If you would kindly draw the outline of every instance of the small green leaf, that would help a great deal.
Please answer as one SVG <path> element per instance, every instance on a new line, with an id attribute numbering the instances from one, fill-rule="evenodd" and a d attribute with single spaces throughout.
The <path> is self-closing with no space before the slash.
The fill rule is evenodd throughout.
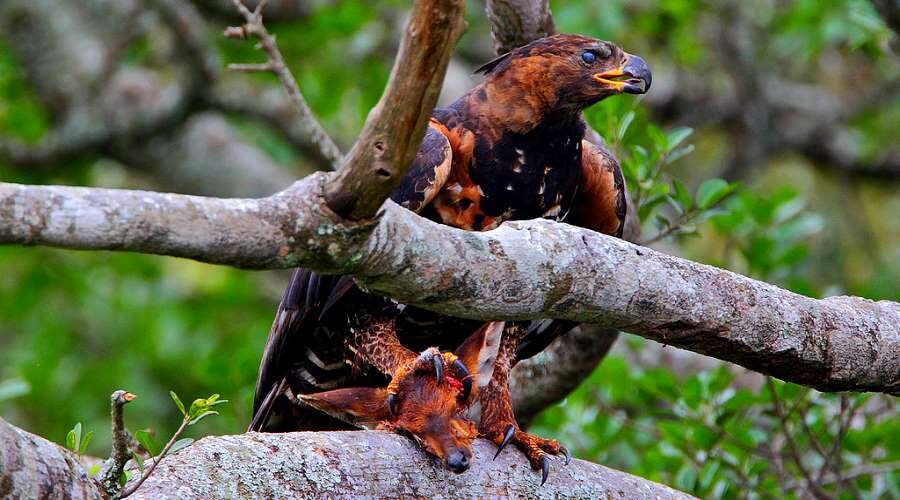
<path id="1" fill-rule="evenodd" d="M 183 404 L 179 398 L 174 392 L 170 390 L 169 392 L 171 397 L 175 403 L 178 408 L 184 416 L 187 416 L 187 413 Z"/>
<path id="2" fill-rule="evenodd" d="M 698 208 L 702 209 L 706 209 L 711 207 L 719 202 L 735 189 L 735 186 L 721 179 L 715 178 L 703 182 L 700 186 L 697 193 L 696 200 Z"/>
<path id="3" fill-rule="evenodd" d="M 87 448 L 93 437 L 94 433 L 93 431 L 88 431 L 83 437 L 81 442 L 79 445 L 78 454 L 84 454 Z"/>
<path id="4" fill-rule="evenodd" d="M 144 471 L 144 463 L 143 459 L 138 453 L 132 452 L 132 456 L 139 470 L 143 473 Z"/>
<path id="5" fill-rule="evenodd" d="M 187 416 L 189 419 L 193 419 L 208 408 L 208 406 L 205 399 L 200 399 L 198 398 L 193 401 L 188 411 Z"/>
<path id="6" fill-rule="evenodd" d="M 667 151 L 671 152 L 690 136 L 695 131 L 689 127 L 678 127 L 667 134 Z"/>
<path id="7" fill-rule="evenodd" d="M 75 431 L 72 429 L 67 433 L 66 440 L 66 447 L 72 451 L 76 451 Z"/>
<path id="8" fill-rule="evenodd" d="M 693 144 L 690 144 L 676 149 L 668 154 L 666 160 L 666 164 L 671 164 L 693 152 L 695 148 Z"/>
<path id="9" fill-rule="evenodd" d="M 693 199 L 689 191 L 684 183 L 678 179 L 673 179 L 674 197 L 680 204 L 684 212 L 689 211 L 693 206 Z"/>
<path id="10" fill-rule="evenodd" d="M 139 430 L 134 433 L 135 437 L 142 447 L 148 452 L 151 457 L 156 455 L 156 451 L 150 433 L 146 430 Z"/>
<path id="11" fill-rule="evenodd" d="M 170 455 L 175 453 L 189 446 L 194 442 L 194 438 L 183 438 L 176 441 L 170 449 L 168 453 Z"/>
<path id="12" fill-rule="evenodd" d="M 102 464 L 98 463 L 91 466 L 88 471 L 89 476 L 93 477 L 96 476 L 99 471 L 100 471 L 101 465 Z"/>
<path id="13" fill-rule="evenodd" d="M 619 125 L 617 132 L 616 138 L 618 142 L 621 142 L 625 135 L 628 129 L 632 123 L 635 117 L 635 111 L 628 111 L 622 118 Z"/>
<path id="14" fill-rule="evenodd" d="M 207 416 L 212 415 L 218 415 L 217 411 L 208 410 L 193 418 L 188 424 L 189 425 L 193 425 L 195 424 Z"/>
<path id="15" fill-rule="evenodd" d="M 697 472 L 692 464 L 686 464 L 677 472 L 675 479 L 675 487 L 683 491 L 689 492 L 694 490 L 695 485 L 697 478 Z"/>

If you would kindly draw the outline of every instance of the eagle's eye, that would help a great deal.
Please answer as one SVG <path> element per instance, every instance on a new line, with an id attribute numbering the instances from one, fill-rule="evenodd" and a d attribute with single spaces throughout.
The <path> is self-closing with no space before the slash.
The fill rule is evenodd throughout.
<path id="1" fill-rule="evenodd" d="M 582 59 L 585 63 L 590 64 L 594 63 L 596 59 L 596 55 L 592 52 L 588 51 L 584 51 L 582 55 Z"/>

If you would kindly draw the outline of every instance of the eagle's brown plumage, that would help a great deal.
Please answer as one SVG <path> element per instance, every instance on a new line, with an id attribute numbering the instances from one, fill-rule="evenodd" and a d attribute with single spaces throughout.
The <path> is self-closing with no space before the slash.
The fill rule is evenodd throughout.
<path id="1" fill-rule="evenodd" d="M 643 60 L 608 42 L 577 35 L 556 35 L 533 42 L 496 59 L 479 69 L 486 79 L 448 107 L 435 110 L 414 163 L 392 200 L 432 220 L 463 229 L 478 231 L 493 229 L 504 221 L 545 217 L 617 236 L 622 234 L 626 209 L 625 187 L 617 162 L 607 150 L 584 139 L 586 129 L 580 110 L 616 93 L 644 93 L 650 84 L 650 72 Z M 298 269 L 279 307 L 260 367 L 252 429 L 292 430 L 326 428 L 337 424 L 309 409 L 287 404 L 282 394 L 304 394 L 354 385 L 375 385 L 383 387 L 412 349 L 418 351 L 428 346 L 454 349 L 482 323 L 456 319 L 397 304 L 390 300 L 361 292 L 349 277 L 328 277 Z M 481 433 L 502 446 L 511 441 L 525 452 L 535 467 L 547 468 L 546 454 L 563 450 L 555 440 L 546 440 L 520 432 L 512 413 L 505 376 L 517 360 L 540 351 L 554 338 L 575 326 L 572 322 L 552 321 L 533 325 L 509 324 L 493 378 L 483 385 Z"/>

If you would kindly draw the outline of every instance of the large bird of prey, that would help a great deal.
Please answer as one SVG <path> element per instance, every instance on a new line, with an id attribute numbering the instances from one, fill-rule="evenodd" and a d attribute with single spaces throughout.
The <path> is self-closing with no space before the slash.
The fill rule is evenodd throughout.
<path id="1" fill-rule="evenodd" d="M 346 422 L 383 425 L 409 434 L 458 473 L 468 468 L 475 427 L 462 413 L 476 397 L 482 406 L 477 432 L 495 442 L 501 451 L 509 442 L 521 449 L 546 481 L 549 465 L 548 454 L 569 454 L 557 441 L 522 432 L 514 417 L 507 383 L 510 369 L 516 362 L 545 348 L 552 339 L 576 326 L 571 322 L 554 320 L 537 323 L 488 323 L 460 320 L 400 304 L 361 290 L 349 276 L 328 276 L 297 269 L 279 307 L 260 366 L 251 430 L 306 430 L 340 428 Z M 396 203 L 434 221 L 466 230 L 487 231 L 509 220 L 549 218 L 617 236 L 622 234 L 626 210 L 625 186 L 617 162 L 607 150 L 586 140 L 582 109 L 619 93 L 644 94 L 650 86 L 651 74 L 645 62 L 612 43 L 585 36 L 560 34 L 544 38 L 514 50 L 480 67 L 486 79 L 446 108 L 435 109 L 414 164 L 392 198 Z M 443 354 L 437 349 L 457 349 Z"/>

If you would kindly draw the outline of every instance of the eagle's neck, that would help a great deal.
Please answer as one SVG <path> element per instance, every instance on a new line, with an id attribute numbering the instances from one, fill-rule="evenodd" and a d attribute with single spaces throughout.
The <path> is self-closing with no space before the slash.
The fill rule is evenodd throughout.
<path id="1" fill-rule="evenodd" d="M 519 79 L 509 72 L 505 72 L 502 78 L 490 78 L 470 91 L 469 103 L 476 106 L 480 114 L 505 130 L 525 135 L 549 121 L 572 122 L 578 120 L 579 110 L 575 108 L 559 108 L 559 99 L 551 85 L 533 79 Z"/>

